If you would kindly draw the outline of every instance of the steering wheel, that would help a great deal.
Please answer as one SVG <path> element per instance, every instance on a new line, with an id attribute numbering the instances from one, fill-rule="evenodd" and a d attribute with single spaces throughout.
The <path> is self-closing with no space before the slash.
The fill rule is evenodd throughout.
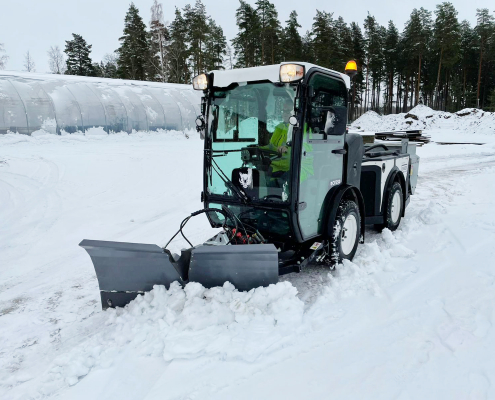
<path id="1" fill-rule="evenodd" d="M 243 161 L 261 161 L 265 163 L 267 159 L 271 161 L 281 157 L 281 154 L 277 151 L 261 148 L 256 145 L 250 145 L 244 149 L 248 151 L 241 153 L 242 158 L 243 156 Z M 247 157 L 247 153 L 249 153 L 249 158 Z"/>
<path id="2" fill-rule="evenodd" d="M 256 145 L 250 145 L 250 146 L 243 148 L 241 152 L 241 158 L 243 162 L 250 162 L 256 165 L 258 169 L 262 170 L 267 171 L 272 161 L 282 157 L 277 151 L 261 148 Z"/>

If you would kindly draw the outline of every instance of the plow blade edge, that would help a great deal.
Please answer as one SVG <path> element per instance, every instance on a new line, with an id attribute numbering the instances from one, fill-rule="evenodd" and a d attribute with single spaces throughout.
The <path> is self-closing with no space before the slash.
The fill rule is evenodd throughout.
<path id="1" fill-rule="evenodd" d="M 139 295 L 151 290 L 154 285 L 163 285 L 168 289 L 172 282 L 177 281 L 183 285 L 191 281 L 198 282 L 207 288 L 223 285 L 228 280 L 239 290 L 248 290 L 278 282 L 278 252 L 274 245 L 200 246 L 182 252 L 181 257 L 176 261 L 158 245 L 90 240 L 83 240 L 80 244 L 88 253 L 93 263 L 98 280 L 103 310 L 109 307 L 123 307 Z"/>

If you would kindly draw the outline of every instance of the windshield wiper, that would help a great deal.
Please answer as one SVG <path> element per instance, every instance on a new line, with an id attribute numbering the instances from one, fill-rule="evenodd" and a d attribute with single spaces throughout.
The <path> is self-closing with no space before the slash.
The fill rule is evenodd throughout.
<path id="1" fill-rule="evenodd" d="M 206 153 L 209 157 L 210 164 L 215 171 L 218 175 L 223 181 L 229 190 L 236 194 L 239 199 L 245 204 L 249 203 L 251 200 L 247 195 L 233 184 L 233 183 L 219 166 L 213 158 L 211 154 L 207 151 Z"/>

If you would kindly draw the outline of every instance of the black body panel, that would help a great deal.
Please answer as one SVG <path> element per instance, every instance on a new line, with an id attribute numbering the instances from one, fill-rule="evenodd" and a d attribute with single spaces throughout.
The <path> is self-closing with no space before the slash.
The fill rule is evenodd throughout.
<path id="1" fill-rule="evenodd" d="M 362 159 L 364 152 L 364 148 L 363 139 L 361 135 L 353 133 L 345 135 L 345 148 L 347 152 L 345 157 L 344 182 L 351 186 L 355 187 L 360 188 L 361 177 Z"/>
<path id="2" fill-rule="evenodd" d="M 362 167 L 361 178 L 361 192 L 364 198 L 366 213 L 366 218 L 381 215 L 380 208 L 381 182 L 382 173 L 381 168 L 375 165 L 365 166 Z"/>

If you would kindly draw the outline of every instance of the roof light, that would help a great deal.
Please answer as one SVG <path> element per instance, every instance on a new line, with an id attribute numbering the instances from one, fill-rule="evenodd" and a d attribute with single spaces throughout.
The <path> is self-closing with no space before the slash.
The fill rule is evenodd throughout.
<path id="1" fill-rule="evenodd" d="M 348 61 L 345 68 L 345 72 L 349 77 L 353 78 L 357 73 L 357 65 L 356 61 L 352 60 L 350 61 Z"/>
<path id="2" fill-rule="evenodd" d="M 283 64 L 280 68 L 280 82 L 292 82 L 300 80 L 304 77 L 305 71 L 304 66 L 295 64 Z"/>
<path id="3" fill-rule="evenodd" d="M 206 74 L 201 74 L 193 78 L 193 88 L 196 90 L 206 90 L 207 88 L 208 83 Z"/>

